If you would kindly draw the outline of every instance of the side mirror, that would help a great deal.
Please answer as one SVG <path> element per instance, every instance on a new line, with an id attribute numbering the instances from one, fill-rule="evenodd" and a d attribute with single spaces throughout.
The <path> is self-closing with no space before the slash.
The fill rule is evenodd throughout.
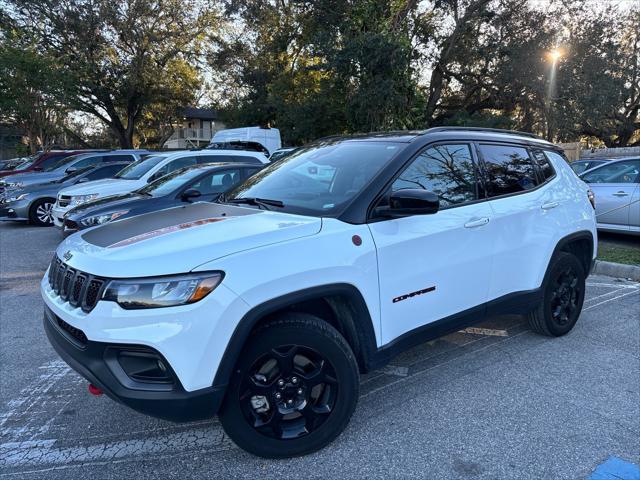
<path id="1" fill-rule="evenodd" d="M 68 168 L 65 171 L 66 174 L 70 174 L 76 172 L 78 169 L 75 167 L 72 166 Z"/>
<path id="2" fill-rule="evenodd" d="M 389 206 L 376 208 L 376 213 L 381 216 L 396 218 L 415 215 L 420 215 L 435 214 L 439 209 L 439 198 L 435 193 L 420 189 L 404 189 L 391 193 L 389 200 Z"/>
<path id="3" fill-rule="evenodd" d="M 182 193 L 181 198 L 184 201 L 190 201 L 195 198 L 197 198 L 201 196 L 201 192 L 197 190 L 193 189 L 188 189 Z"/>

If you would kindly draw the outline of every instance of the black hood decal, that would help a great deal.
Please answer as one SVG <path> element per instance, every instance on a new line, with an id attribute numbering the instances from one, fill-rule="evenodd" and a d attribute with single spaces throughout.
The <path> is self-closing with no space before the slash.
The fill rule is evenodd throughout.
<path id="1" fill-rule="evenodd" d="M 143 240 L 186 228 L 194 227 L 239 216 L 262 214 L 259 210 L 228 205 L 200 202 L 184 206 L 176 207 L 149 213 L 109 223 L 88 231 L 82 235 L 82 240 L 99 247 L 116 247 L 138 242 Z"/>

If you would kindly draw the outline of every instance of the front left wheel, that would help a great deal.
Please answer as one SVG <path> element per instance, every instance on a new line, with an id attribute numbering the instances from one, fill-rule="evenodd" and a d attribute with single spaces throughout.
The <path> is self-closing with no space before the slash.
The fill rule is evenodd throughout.
<path id="1" fill-rule="evenodd" d="M 346 341 L 334 327 L 314 316 L 302 313 L 289 313 L 264 325 L 253 333 L 241 355 L 228 388 L 219 416 L 224 430 L 237 445 L 250 453 L 267 458 L 279 458 L 303 455 L 319 450 L 335 439 L 347 425 L 357 403 L 359 388 L 358 368 L 354 355 Z"/>
<path id="2" fill-rule="evenodd" d="M 51 199 L 39 199 L 30 207 L 29 214 L 29 219 L 31 224 L 39 226 L 53 226 L 53 208 L 56 200 Z"/>

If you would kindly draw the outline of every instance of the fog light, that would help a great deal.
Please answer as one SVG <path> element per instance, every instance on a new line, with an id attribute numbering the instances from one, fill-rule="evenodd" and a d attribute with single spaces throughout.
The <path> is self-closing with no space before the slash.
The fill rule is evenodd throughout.
<path id="1" fill-rule="evenodd" d="M 140 382 L 161 383 L 165 383 L 169 384 L 173 383 L 173 378 L 167 366 L 159 356 L 151 352 L 133 351 L 124 350 L 119 352 L 118 361 L 127 376 L 133 380 Z"/>

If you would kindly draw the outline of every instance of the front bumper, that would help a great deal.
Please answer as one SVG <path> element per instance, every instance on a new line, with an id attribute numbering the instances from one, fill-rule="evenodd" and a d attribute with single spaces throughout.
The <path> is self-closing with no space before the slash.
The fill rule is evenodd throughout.
<path id="1" fill-rule="evenodd" d="M 158 352 L 145 346 L 137 345 L 108 343 L 91 341 L 78 329 L 72 328 L 45 306 L 44 319 L 44 329 L 51 344 L 58 354 L 67 364 L 90 382 L 101 389 L 111 398 L 139 412 L 163 419 L 179 422 L 198 420 L 215 416 L 221 404 L 224 396 L 224 387 L 209 387 L 189 392 L 185 391 L 177 377 L 164 357 Z M 142 351 L 149 355 L 154 355 L 169 367 L 170 376 L 174 378 L 172 383 L 141 382 L 129 377 L 119 362 L 119 353 Z"/>
<path id="2" fill-rule="evenodd" d="M 21 201 L 0 204 L 0 220 L 5 221 L 27 221 L 29 218 L 29 200 L 19 200 Z"/>

